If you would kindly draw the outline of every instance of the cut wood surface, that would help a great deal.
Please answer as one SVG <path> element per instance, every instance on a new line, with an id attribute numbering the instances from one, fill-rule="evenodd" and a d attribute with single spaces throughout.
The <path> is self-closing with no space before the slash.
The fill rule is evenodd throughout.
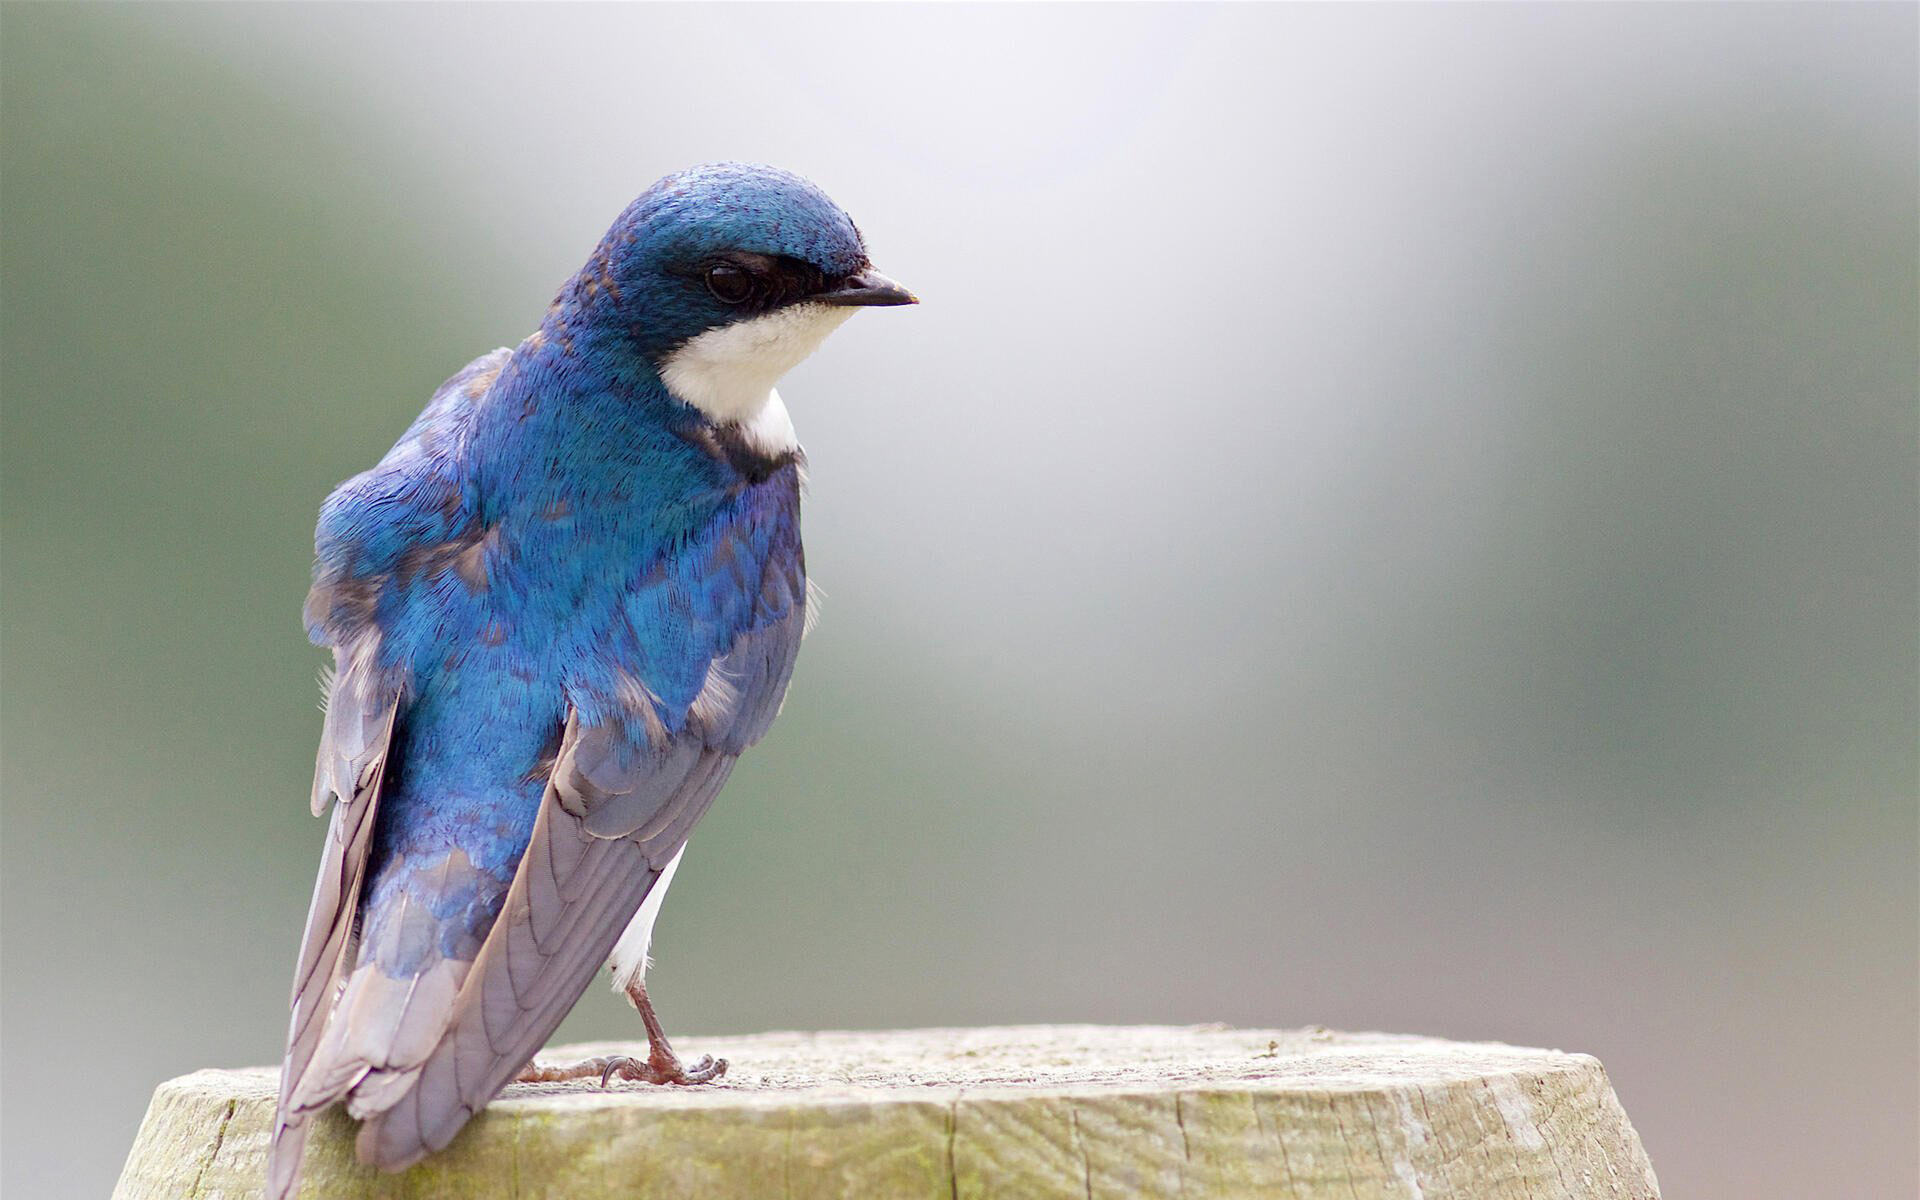
<path id="1" fill-rule="evenodd" d="M 352 1123 L 336 1111 L 318 1125 L 309 1147 L 302 1196 L 314 1200 L 397 1197 L 462 1199 L 749 1198 L 1105 1200 L 1124 1197 L 1475 1200 L 1658 1197 L 1654 1174 L 1598 1060 L 1582 1054 L 1396 1035 L 1193 1027 L 1035 1026 L 854 1033 L 786 1033 L 687 1039 L 675 1047 L 690 1060 L 709 1052 L 732 1062 L 724 1080 L 695 1088 L 626 1084 L 512 1085 L 443 1152 L 401 1175 L 381 1175 L 352 1161 Z M 258 1197 L 277 1085 L 271 1068 L 197 1071 L 158 1088 L 114 1194 L 117 1200 Z M 645 1046 L 599 1043 L 551 1048 L 542 1063 L 617 1052 L 645 1056 Z"/>

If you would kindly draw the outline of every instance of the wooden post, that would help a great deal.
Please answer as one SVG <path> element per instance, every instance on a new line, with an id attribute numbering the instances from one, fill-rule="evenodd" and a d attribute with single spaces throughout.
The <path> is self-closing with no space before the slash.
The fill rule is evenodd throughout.
<path id="1" fill-rule="evenodd" d="M 690 1088 L 626 1084 L 512 1085 L 443 1152 L 401 1175 L 382 1175 L 352 1162 L 352 1124 L 337 1111 L 318 1124 L 307 1153 L 303 1197 L 313 1200 L 401 1197 L 458 1200 L 749 1198 L 1104 1200 L 1136 1197 L 1462 1200 L 1657 1199 L 1655 1176 L 1598 1060 L 1581 1054 L 1380 1034 L 1204 1028 L 1044 1026 L 691 1038 L 676 1047 L 683 1056 L 724 1055 L 733 1067 L 720 1083 Z M 117 1200 L 258 1197 L 276 1093 L 273 1071 L 203 1070 L 159 1086 L 114 1194 Z M 593 1044 L 553 1048 L 542 1062 L 621 1052 L 645 1056 L 645 1046 Z"/>

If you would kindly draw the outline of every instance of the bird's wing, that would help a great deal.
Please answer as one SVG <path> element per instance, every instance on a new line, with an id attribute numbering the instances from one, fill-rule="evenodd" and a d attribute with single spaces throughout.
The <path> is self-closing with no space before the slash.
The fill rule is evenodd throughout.
<path id="1" fill-rule="evenodd" d="M 304 1074 L 326 1027 L 326 1016 L 344 971 L 352 964 L 357 935 L 355 918 L 399 701 L 398 689 L 378 679 L 365 664 L 351 663 L 333 681 L 316 770 L 314 802 L 317 809 L 337 797 L 325 844 L 294 979 L 292 1009 L 275 1136 L 277 1157 L 284 1139 L 291 1164 L 296 1165 L 304 1135 L 302 1122 L 289 1122 L 289 1098 Z"/>
<path id="2" fill-rule="evenodd" d="M 728 776 L 737 755 L 771 725 L 790 677 L 805 623 L 806 585 L 798 532 L 798 468 L 791 464 L 734 506 L 676 556 L 675 566 L 642 579 L 628 601 L 626 627 L 641 640 L 629 649 L 633 688 L 583 689 L 569 717 L 531 838 L 500 912 L 450 1006 L 445 1032 L 420 1064 L 404 1071 L 373 1071 L 356 1089 L 355 1097 L 378 1096 L 380 1111 L 365 1115 L 357 1147 L 362 1161 L 397 1170 L 440 1148 L 527 1063 L 572 1006 Z"/>
<path id="3" fill-rule="evenodd" d="M 378 468 L 350 481 L 329 498 L 317 535 L 317 576 L 306 606 L 307 625 L 315 642 L 332 647 L 335 660 L 310 801 L 316 816 L 334 807 L 294 978 L 291 1017 L 274 1140 L 273 1167 L 277 1196 L 292 1187 L 305 1137 L 305 1119 L 291 1110 L 290 1099 L 314 1057 L 340 984 L 355 957 L 361 891 L 393 734 L 404 705 L 404 671 L 383 663 L 375 613 L 393 555 L 411 541 L 433 539 L 454 509 L 447 498 L 459 495 L 449 446 L 433 444 L 464 425 L 460 412 L 496 376 L 510 354 L 504 348 L 475 360 L 438 390 L 422 416 Z"/>

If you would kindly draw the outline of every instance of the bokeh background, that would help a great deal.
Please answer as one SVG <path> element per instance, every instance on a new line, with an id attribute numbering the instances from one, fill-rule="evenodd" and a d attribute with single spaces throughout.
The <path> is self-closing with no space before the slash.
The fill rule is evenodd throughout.
<path id="1" fill-rule="evenodd" d="M 277 1060 L 289 972 L 323 827 L 306 814 L 320 660 L 299 629 L 314 510 L 331 485 L 380 456 L 442 379 L 478 352 L 519 339 L 624 203 L 666 170 L 722 156 L 778 162 L 819 180 L 863 225 L 880 264 L 926 297 L 920 310 L 863 315 L 782 386 L 813 459 L 808 559 L 829 597 L 780 722 L 695 837 L 656 941 L 655 996 L 681 1033 L 1034 1021 L 1313 1023 L 1560 1046 L 1604 1059 L 1672 1197 L 1916 1195 L 1917 485 L 1916 9 L 1912 6 L 1299 7 L 7 7 L 0 14 L 4 824 L 4 1190 L 15 1197 L 101 1196 L 112 1183 L 155 1082 L 193 1068 Z M 561 1036 L 639 1036 L 629 1011 L 596 986 Z"/>

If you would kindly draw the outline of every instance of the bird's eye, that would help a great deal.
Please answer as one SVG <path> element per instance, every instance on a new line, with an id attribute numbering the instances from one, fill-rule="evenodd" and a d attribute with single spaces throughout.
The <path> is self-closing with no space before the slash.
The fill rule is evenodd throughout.
<path id="1" fill-rule="evenodd" d="M 750 273 L 738 266 L 720 262 L 709 267 L 706 272 L 705 281 L 712 294 L 724 303 L 735 305 L 746 302 L 754 293 L 754 280 Z"/>

